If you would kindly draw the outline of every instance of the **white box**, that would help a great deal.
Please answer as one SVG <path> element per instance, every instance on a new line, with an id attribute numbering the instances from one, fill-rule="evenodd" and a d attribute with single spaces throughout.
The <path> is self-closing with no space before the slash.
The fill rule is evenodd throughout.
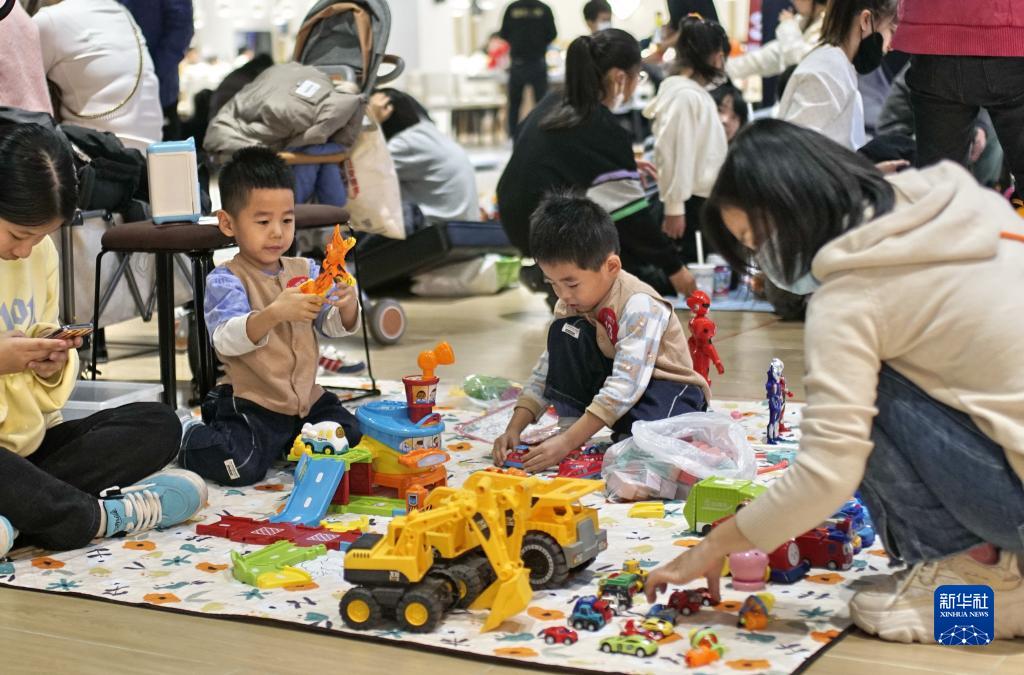
<path id="1" fill-rule="evenodd" d="M 186 221 L 197 222 L 201 214 L 201 204 L 195 143 L 193 138 L 182 141 L 174 141 L 151 144 L 147 150 L 147 159 L 150 200 L 153 222 L 159 224 L 165 222 Z"/>

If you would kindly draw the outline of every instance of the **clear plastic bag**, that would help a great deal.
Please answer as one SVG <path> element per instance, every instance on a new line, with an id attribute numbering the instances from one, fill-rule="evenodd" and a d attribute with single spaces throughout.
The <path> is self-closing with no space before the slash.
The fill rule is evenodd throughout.
<path id="1" fill-rule="evenodd" d="M 468 399 L 477 406 L 486 409 L 497 403 L 515 401 L 523 389 L 520 385 L 506 378 L 495 376 L 472 374 L 464 379 L 462 387 Z"/>
<path id="2" fill-rule="evenodd" d="M 756 476 L 756 458 L 742 427 L 728 416 L 715 413 L 689 413 L 667 419 L 633 424 L 631 437 L 613 445 L 606 452 L 602 474 L 609 497 L 624 501 L 655 499 L 685 499 L 693 484 L 712 475 L 723 478 L 752 479 Z"/>

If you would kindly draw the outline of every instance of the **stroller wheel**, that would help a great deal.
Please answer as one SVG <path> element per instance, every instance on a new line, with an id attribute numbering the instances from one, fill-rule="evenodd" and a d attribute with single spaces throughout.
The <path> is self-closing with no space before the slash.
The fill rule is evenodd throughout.
<path id="1" fill-rule="evenodd" d="M 399 302 L 390 298 L 386 298 L 374 303 L 370 309 L 367 317 L 370 332 L 376 342 L 382 345 L 390 345 L 397 344 L 403 336 L 406 329 L 406 317 L 403 309 Z"/>

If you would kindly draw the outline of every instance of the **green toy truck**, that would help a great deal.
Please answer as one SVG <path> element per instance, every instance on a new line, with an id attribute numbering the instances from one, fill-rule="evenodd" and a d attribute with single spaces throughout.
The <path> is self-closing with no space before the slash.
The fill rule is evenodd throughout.
<path id="1" fill-rule="evenodd" d="M 707 535 L 716 521 L 735 514 L 737 510 L 765 491 L 766 487 L 749 480 L 719 478 L 712 476 L 701 481 L 693 486 L 686 501 L 683 512 L 691 530 L 702 535 Z"/>

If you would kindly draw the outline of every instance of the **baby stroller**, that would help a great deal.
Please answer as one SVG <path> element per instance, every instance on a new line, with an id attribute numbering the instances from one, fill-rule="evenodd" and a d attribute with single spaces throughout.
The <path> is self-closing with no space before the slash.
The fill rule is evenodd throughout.
<path id="1" fill-rule="evenodd" d="M 313 66 L 325 73 L 336 83 L 346 82 L 353 92 L 369 96 L 378 83 L 382 84 L 396 79 L 404 69 L 404 63 L 399 56 L 384 54 L 391 28 L 391 14 L 386 0 L 319 0 L 308 12 L 297 35 L 294 53 L 294 60 L 305 65 Z M 406 330 L 406 317 L 402 307 L 395 299 L 385 298 L 371 303 L 364 292 L 363 299 L 368 327 L 375 340 L 382 345 L 396 344 Z M 311 157 L 285 153 L 286 162 L 299 163 L 309 161 L 317 163 L 344 161 L 344 155 Z M 393 66 L 384 76 L 377 73 L 383 63 Z"/>

